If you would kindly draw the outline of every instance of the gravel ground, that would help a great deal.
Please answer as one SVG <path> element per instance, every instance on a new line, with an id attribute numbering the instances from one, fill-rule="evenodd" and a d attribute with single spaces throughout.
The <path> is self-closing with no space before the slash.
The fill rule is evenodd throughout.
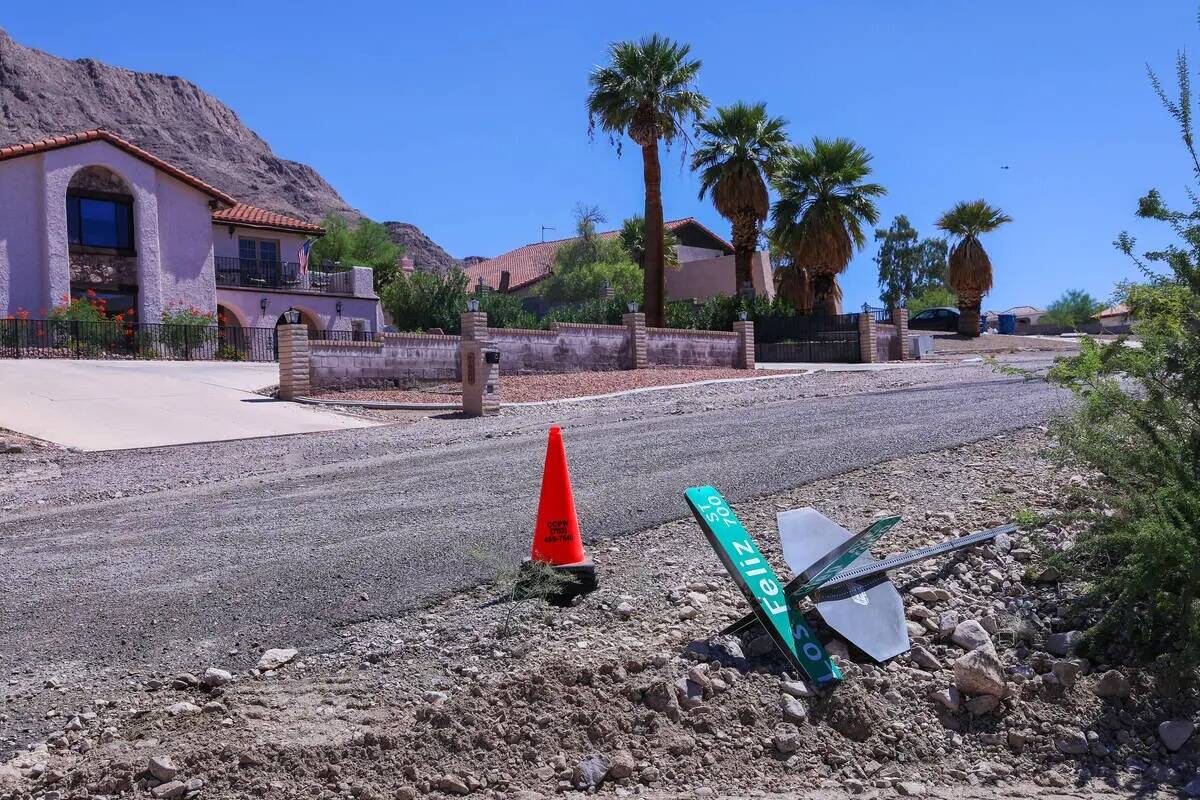
<path id="1" fill-rule="evenodd" d="M 854 531 L 884 514 L 900 513 L 905 522 L 876 547 L 877 556 L 975 531 L 1023 513 L 1048 520 L 991 546 L 898 570 L 915 649 L 882 667 L 829 638 L 847 677 L 841 686 L 821 693 L 795 679 L 760 636 L 710 638 L 746 608 L 692 520 L 684 519 L 591 544 L 602 587 L 571 608 L 505 603 L 507 579 L 463 592 L 410 614 L 374 617 L 342 628 L 335 647 L 299 649 L 284 666 L 250 670 L 237 654 L 214 653 L 155 668 L 123 669 L 85 684 L 65 683 L 42 669 L 16 675 L 5 694 L 7 718 L 44 719 L 56 728 L 44 744 L 34 744 L 0 769 L 0 798 L 127 796 L 378 798 L 467 795 L 490 798 L 644 794 L 649 797 L 798 796 L 825 798 L 915 796 L 948 798 L 1172 796 L 1197 774 L 1197 736 L 1168 751 L 1159 723 L 1195 719 L 1196 707 L 1155 682 L 1153 671 L 1064 656 L 1053 638 L 1083 623 L 1061 612 L 1077 588 L 1059 582 L 1041 566 L 1041 552 L 1068 544 L 1077 529 L 1051 519 L 1072 509 L 1066 489 L 1087 479 L 1044 458 L 1045 435 L 1035 428 L 899 459 L 734 505 L 770 560 L 785 573 L 773 532 L 776 511 L 810 504 Z M 492 553 L 502 572 L 510 554 Z M 979 674 L 998 676 L 981 688 Z"/>
<path id="2" fill-rule="evenodd" d="M 501 402 L 510 403 L 544 401 L 606 394 L 641 388 L 687 384 L 713 380 L 759 378 L 764 377 L 748 370 L 699 368 L 691 369 L 654 368 L 639 370 L 618 370 L 549 374 L 501 375 Z M 421 386 L 403 389 L 359 389 L 316 393 L 312 396 L 320 399 L 408 403 L 436 403 L 459 402 L 461 395 L 461 384 L 457 382 L 430 382 Z"/>
<path id="3" fill-rule="evenodd" d="M 1013 353 L 1044 351 L 1057 351 L 1066 352 L 1078 350 L 1078 343 L 1070 338 L 1052 339 L 1039 337 L 996 334 L 987 334 L 972 338 L 963 337 L 955 333 L 930 331 L 912 331 L 918 335 L 932 335 L 934 339 L 934 354 Z"/>

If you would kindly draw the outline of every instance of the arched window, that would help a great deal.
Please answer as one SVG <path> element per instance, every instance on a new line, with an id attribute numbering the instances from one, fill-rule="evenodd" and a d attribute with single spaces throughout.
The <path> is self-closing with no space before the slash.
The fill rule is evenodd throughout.
<path id="1" fill-rule="evenodd" d="M 135 250 L 133 215 L 133 198 L 124 182 L 118 175 L 103 167 L 91 166 L 79 170 L 71 179 L 66 197 L 69 245 L 80 248 L 94 248 L 130 256 Z"/>

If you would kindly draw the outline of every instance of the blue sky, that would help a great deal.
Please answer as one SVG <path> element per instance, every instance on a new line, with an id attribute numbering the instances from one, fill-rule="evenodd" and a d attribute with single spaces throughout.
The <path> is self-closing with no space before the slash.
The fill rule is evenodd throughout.
<path id="1" fill-rule="evenodd" d="M 890 190 L 881 204 L 881 226 L 903 212 L 922 233 L 932 234 L 935 216 L 959 200 L 984 197 L 1016 220 L 985 241 L 996 269 L 996 286 L 984 306 L 1044 305 L 1069 288 L 1083 288 L 1102 298 L 1136 270 L 1110 244 L 1122 229 L 1144 234 L 1143 244 L 1161 243 L 1162 235 L 1132 218 L 1137 198 L 1153 185 L 1179 200 L 1189 177 L 1174 125 L 1151 92 L 1144 69 L 1148 62 L 1170 81 L 1175 51 L 1198 40 L 1195 0 L 976 3 L 960 0 L 888 2 L 676 3 L 614 2 L 598 4 L 474 2 L 408 4 L 394 2 L 165 4 L 130 0 L 105 17 L 95 4 L 59 0 L 49 11 L 28 2 L 3 11 L 0 22 L 17 41 L 69 58 L 90 56 L 123 67 L 185 76 L 229 105 L 282 156 L 314 165 L 353 205 L 376 219 L 414 222 L 455 256 L 493 255 L 539 238 L 541 225 L 557 227 L 547 238 L 569 234 L 576 203 L 598 204 L 614 223 L 642 208 L 640 154 L 629 146 L 620 160 L 606 139 L 588 140 L 584 107 L 587 75 L 610 41 L 658 32 L 689 42 L 704 63 L 700 87 L 717 104 L 761 100 L 789 121 L 793 139 L 842 135 L 855 139 L 875 155 L 876 178 Z M 697 182 L 674 151 L 663 160 L 667 218 L 694 216 L 726 236 L 729 226 L 697 195 Z M 873 242 L 855 258 L 843 280 L 847 306 L 877 297 Z"/>

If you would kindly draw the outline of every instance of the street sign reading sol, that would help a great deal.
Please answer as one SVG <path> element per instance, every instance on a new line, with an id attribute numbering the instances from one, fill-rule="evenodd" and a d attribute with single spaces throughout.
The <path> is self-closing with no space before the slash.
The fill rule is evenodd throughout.
<path id="1" fill-rule="evenodd" d="M 732 578 L 752 606 L 755 614 L 789 662 L 818 684 L 841 679 L 842 674 L 804 620 L 797 601 L 790 601 L 784 593 L 784 585 L 778 578 L 748 532 L 718 491 L 710 486 L 687 488 L 685 497 L 703 531 Z"/>

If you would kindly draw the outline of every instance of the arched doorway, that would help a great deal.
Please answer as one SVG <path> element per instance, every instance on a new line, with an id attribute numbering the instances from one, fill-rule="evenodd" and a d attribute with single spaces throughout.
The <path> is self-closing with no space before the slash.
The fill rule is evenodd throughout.
<path id="1" fill-rule="evenodd" d="M 125 179 L 107 167 L 94 165 L 81 168 L 72 175 L 66 193 L 70 285 L 72 297 L 87 297 L 90 301 L 103 300 L 103 306 L 109 315 L 128 317 L 136 313 L 138 306 L 138 268 L 133 193 Z"/>
<path id="2" fill-rule="evenodd" d="M 305 325 L 309 331 L 310 337 L 312 337 L 321 330 L 320 320 L 311 312 L 304 309 L 294 309 L 300 313 L 300 323 Z M 276 327 L 287 323 L 284 314 L 281 314 L 276 321 Z"/>

